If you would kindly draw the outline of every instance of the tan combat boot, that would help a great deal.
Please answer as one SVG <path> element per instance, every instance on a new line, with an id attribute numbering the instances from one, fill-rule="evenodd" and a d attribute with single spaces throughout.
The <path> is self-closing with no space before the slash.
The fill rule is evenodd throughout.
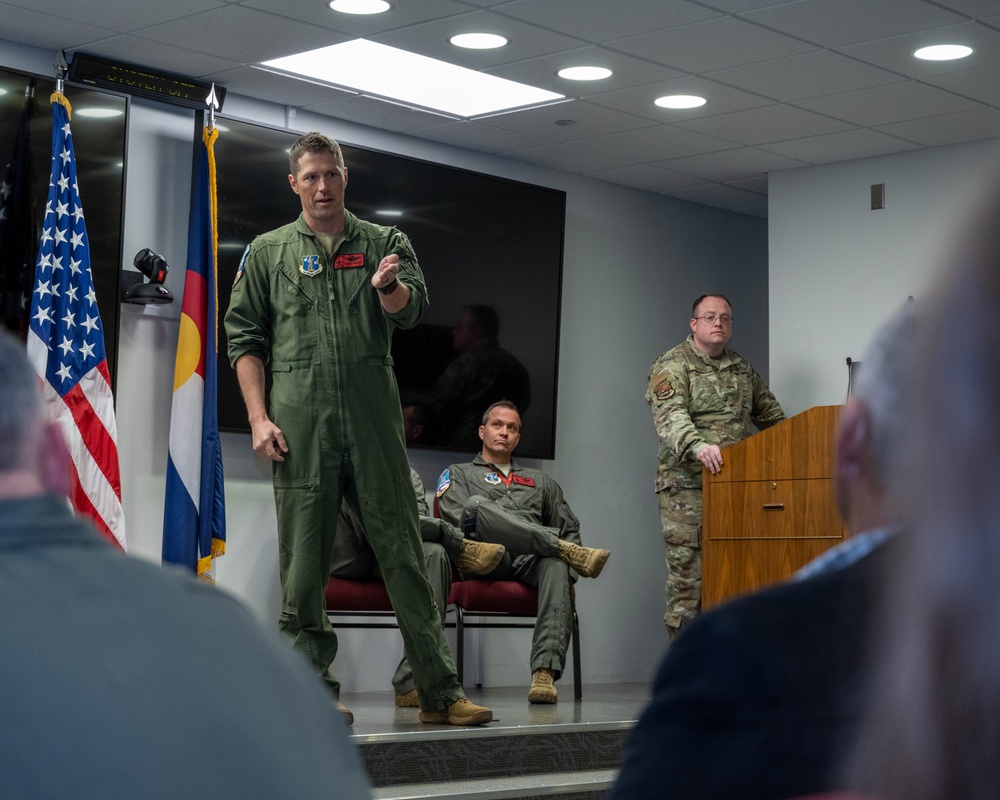
<path id="1" fill-rule="evenodd" d="M 488 708 L 474 704 L 466 698 L 462 697 L 446 709 L 435 711 L 429 711 L 421 710 L 418 717 L 421 723 L 436 724 L 445 724 L 461 726 L 483 725 L 492 721 L 493 717 L 492 711 Z"/>
<path id="2" fill-rule="evenodd" d="M 467 539 L 462 541 L 462 549 L 455 562 L 459 569 L 464 572 L 482 575 L 490 572 L 497 567 L 505 553 L 505 546 L 484 542 L 473 541 Z"/>
<path id="3" fill-rule="evenodd" d="M 529 703 L 536 704 L 553 704 L 557 703 L 557 693 L 552 672 L 546 668 L 541 668 L 532 672 L 532 681 L 528 696 Z"/>
<path id="4" fill-rule="evenodd" d="M 395 694 L 395 706 L 402 708 L 419 708 L 419 699 L 417 690 L 413 689 L 401 694 Z"/>
<path id="5" fill-rule="evenodd" d="M 583 577 L 596 578 L 601 572 L 610 555 L 610 551 L 606 549 L 588 548 L 561 539 L 558 544 L 559 550 L 558 557 Z"/>

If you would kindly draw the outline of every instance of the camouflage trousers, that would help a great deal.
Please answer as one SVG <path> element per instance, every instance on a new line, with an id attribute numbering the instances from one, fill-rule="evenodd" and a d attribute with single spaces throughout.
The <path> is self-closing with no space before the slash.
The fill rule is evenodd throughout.
<path id="1" fill-rule="evenodd" d="M 694 619 L 701 609 L 701 544 L 702 494 L 700 489 L 668 489 L 659 493 L 659 505 L 663 537 L 665 545 L 665 561 L 667 573 L 666 588 L 666 609 L 664 620 L 669 637 L 673 640 L 685 624 Z"/>

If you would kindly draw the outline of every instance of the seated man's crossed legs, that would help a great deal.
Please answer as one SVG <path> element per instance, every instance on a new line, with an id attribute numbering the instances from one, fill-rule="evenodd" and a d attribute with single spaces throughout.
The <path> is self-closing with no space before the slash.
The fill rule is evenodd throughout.
<path id="1" fill-rule="evenodd" d="M 463 531 L 468 539 L 502 545 L 506 551 L 496 568 L 481 577 L 493 580 L 517 580 L 538 590 L 538 612 L 534 629 L 530 661 L 532 681 L 528 697 L 530 703 L 556 703 L 558 698 L 555 683 L 562 675 L 573 626 L 571 586 L 577 575 L 594 578 L 600 574 L 610 554 L 606 549 L 590 548 L 562 539 L 560 529 L 532 522 L 529 518 L 502 509 L 493 501 L 481 496 L 471 496 L 463 508 Z"/>

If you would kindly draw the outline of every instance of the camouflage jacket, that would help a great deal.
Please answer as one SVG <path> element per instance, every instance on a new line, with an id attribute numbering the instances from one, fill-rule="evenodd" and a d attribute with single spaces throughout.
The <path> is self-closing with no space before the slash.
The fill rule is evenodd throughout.
<path id="1" fill-rule="evenodd" d="M 690 335 L 687 340 L 660 356 L 653 364 L 649 373 L 646 401 L 650 404 L 659 441 L 659 463 L 655 485 L 657 493 L 670 488 L 700 488 L 702 464 L 695 456 L 705 447 L 714 444 L 723 447 L 745 439 L 752 433 L 751 422 L 762 430 L 786 418 L 779 403 L 758 374 L 744 357 L 726 348 L 717 359 L 699 352 Z"/>

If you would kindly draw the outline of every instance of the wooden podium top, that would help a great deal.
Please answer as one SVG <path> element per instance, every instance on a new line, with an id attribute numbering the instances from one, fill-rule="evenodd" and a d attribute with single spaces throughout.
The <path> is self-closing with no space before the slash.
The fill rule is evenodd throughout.
<path id="1" fill-rule="evenodd" d="M 808 478 L 832 478 L 834 474 L 834 438 L 840 406 L 817 406 L 783 421 L 723 450 L 724 468 L 716 476 L 703 469 L 703 486 L 721 482 Z"/>

